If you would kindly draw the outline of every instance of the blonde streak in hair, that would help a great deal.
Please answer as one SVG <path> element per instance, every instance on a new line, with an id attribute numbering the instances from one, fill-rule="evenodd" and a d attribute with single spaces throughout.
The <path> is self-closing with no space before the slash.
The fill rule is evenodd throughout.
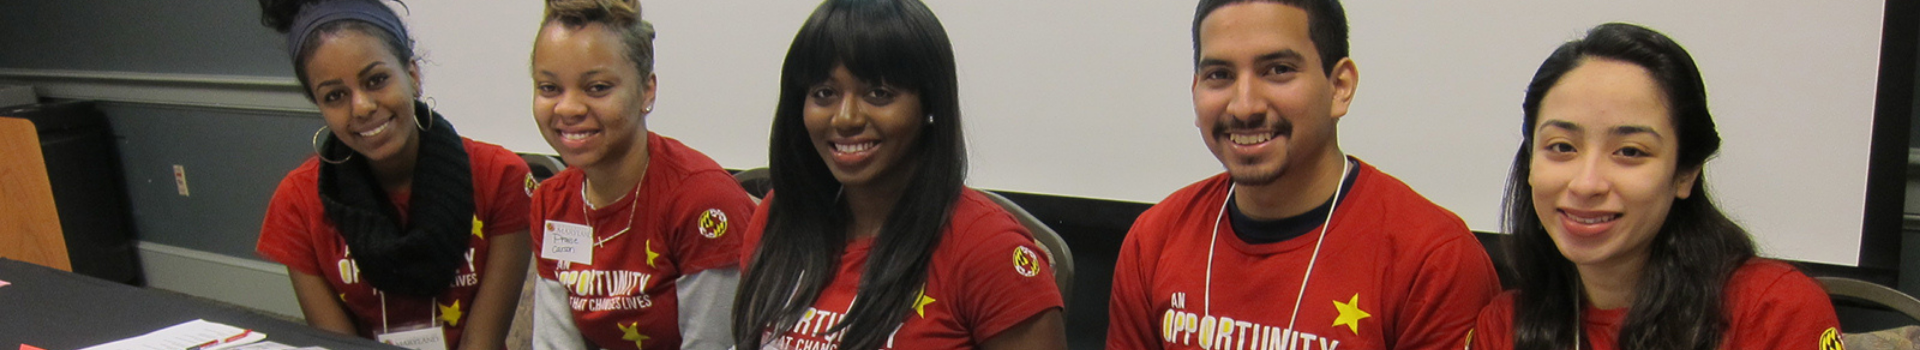
<path id="1" fill-rule="evenodd" d="M 575 1 L 563 0 L 549 0 L 545 1 L 543 21 L 551 21 L 561 16 L 572 12 L 572 5 L 576 3 Z"/>
<path id="2" fill-rule="evenodd" d="M 622 26 L 628 25 L 640 19 L 640 6 L 637 0 L 580 0 L 571 2 L 573 5 L 569 14 L 586 20 L 590 22 L 600 22 Z"/>
<path id="3" fill-rule="evenodd" d="M 563 22 L 571 23 L 575 21 L 589 22 L 598 15 L 610 12 L 604 0 L 548 0 L 546 8 L 546 20 L 550 21 L 564 18 Z"/>
<path id="4" fill-rule="evenodd" d="M 610 18 L 619 23 L 624 25 L 638 22 L 642 19 L 641 6 L 637 0 L 599 0 L 607 9 Z"/>

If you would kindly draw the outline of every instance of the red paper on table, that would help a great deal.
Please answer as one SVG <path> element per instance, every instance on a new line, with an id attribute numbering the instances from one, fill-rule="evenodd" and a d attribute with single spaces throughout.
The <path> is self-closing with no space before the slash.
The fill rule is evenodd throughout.
<path id="1" fill-rule="evenodd" d="M 21 344 L 19 350 L 44 350 L 44 349 L 37 347 L 25 344 Z"/>

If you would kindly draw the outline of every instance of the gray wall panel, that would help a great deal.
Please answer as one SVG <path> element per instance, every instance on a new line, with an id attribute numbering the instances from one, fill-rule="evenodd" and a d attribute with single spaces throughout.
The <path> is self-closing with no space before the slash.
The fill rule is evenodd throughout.
<path id="1" fill-rule="evenodd" d="M 283 37 L 259 24 L 259 4 L 253 0 L 158 1 L 142 0 L 78 0 L 74 1 L 0 0 L 0 49 L 0 68 L 17 68 L 165 73 L 277 76 L 292 76 L 292 70 L 285 53 Z"/>
<path id="2" fill-rule="evenodd" d="M 257 260 L 253 247 L 268 203 L 281 178 L 311 154 L 310 135 L 323 124 L 317 116 L 110 103 L 101 105 L 104 113 L 108 115 L 117 136 L 135 224 L 141 240 Z M 179 196 L 173 179 L 172 165 L 184 165 L 191 195 Z"/>

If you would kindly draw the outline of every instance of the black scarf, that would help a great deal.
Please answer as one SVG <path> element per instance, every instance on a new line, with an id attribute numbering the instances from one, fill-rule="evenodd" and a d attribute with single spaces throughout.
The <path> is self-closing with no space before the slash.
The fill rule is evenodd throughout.
<path id="1" fill-rule="evenodd" d="M 418 157 L 414 168 L 408 225 L 403 227 L 397 218 L 398 211 L 373 175 L 365 155 L 360 155 L 340 164 L 321 163 L 318 190 L 328 217 L 347 244 L 363 278 L 380 291 L 421 297 L 437 295 L 450 287 L 458 270 L 464 263 L 475 209 L 470 161 L 461 138 L 446 119 L 415 100 L 415 120 L 432 128 L 419 131 Z M 339 145 L 340 141 L 329 134 L 330 141 L 321 150 L 322 159 L 337 159 L 358 153 Z"/>

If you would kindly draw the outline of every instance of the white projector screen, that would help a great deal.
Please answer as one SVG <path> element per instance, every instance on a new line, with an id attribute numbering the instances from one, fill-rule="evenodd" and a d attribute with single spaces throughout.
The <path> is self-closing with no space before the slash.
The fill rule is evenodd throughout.
<path id="1" fill-rule="evenodd" d="M 1502 189 L 1519 139 L 1520 99 L 1531 74 L 1552 49 L 1597 24 L 1612 21 L 1639 23 L 1668 33 L 1691 51 L 1703 72 L 1725 147 L 1708 167 L 1710 190 L 1733 217 L 1754 233 L 1764 256 L 1852 266 L 1858 263 L 1882 33 L 1883 1 L 1664 1 L 1552 2 L 1509 0 L 1466 0 L 1441 2 L 1350 1 L 1351 53 L 1361 72 L 1357 97 L 1340 126 L 1342 149 L 1402 179 L 1429 198 L 1461 215 L 1474 230 L 1497 232 Z M 1202 145 L 1190 103 L 1192 1 L 929 0 L 957 50 L 974 187 L 1154 203 L 1171 191 L 1223 169 Z M 644 16 L 657 27 L 658 104 L 647 122 L 652 130 L 682 140 L 730 168 L 763 167 L 780 63 L 794 33 L 817 1 L 691 1 L 644 1 Z M 408 1 L 408 19 L 426 57 L 425 90 L 466 135 L 523 152 L 551 153 L 532 123 L 528 56 L 542 10 L 540 1 Z"/>

